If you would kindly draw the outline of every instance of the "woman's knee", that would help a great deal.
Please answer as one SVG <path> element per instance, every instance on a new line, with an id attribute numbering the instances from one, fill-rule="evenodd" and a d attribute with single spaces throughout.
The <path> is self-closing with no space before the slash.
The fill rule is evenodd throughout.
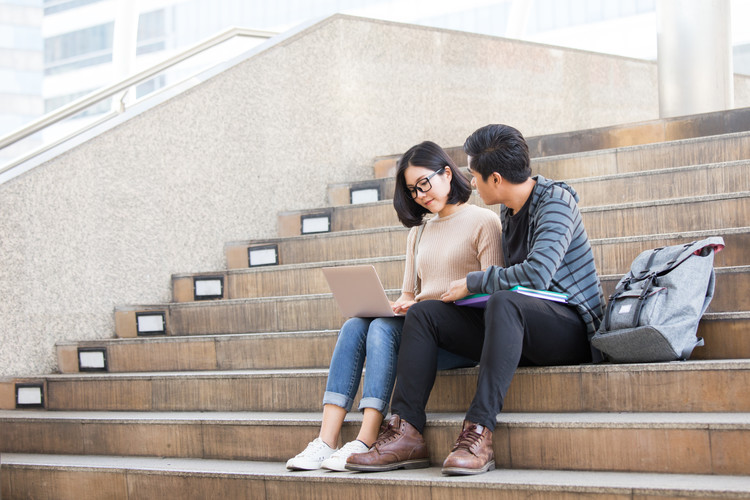
<path id="1" fill-rule="evenodd" d="M 367 339 L 368 355 L 373 349 L 398 351 L 401 336 L 402 326 L 400 322 L 387 321 L 392 318 L 377 318 L 371 322 L 367 334 Z"/>
<path id="2" fill-rule="evenodd" d="M 336 343 L 336 347 L 340 349 L 357 349 L 365 345 L 369 324 L 369 320 L 362 318 L 351 318 L 346 321 L 340 330 L 338 336 Z"/>

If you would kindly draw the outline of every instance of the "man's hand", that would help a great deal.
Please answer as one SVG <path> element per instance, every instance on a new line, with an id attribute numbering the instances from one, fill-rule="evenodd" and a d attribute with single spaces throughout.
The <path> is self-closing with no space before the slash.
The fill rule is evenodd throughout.
<path id="1" fill-rule="evenodd" d="M 453 302 L 466 296 L 470 294 L 469 293 L 466 283 L 466 279 L 465 278 L 451 282 L 448 291 L 441 296 L 441 300 L 444 302 Z"/>

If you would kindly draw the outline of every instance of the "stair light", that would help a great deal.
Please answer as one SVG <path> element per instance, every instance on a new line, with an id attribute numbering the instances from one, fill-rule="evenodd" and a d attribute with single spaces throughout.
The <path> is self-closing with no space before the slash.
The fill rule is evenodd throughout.
<path id="1" fill-rule="evenodd" d="M 350 198 L 351 204 L 358 204 L 375 202 L 379 201 L 379 189 L 375 188 L 363 188 L 359 189 L 352 189 L 350 192 Z"/>
<path id="2" fill-rule="evenodd" d="M 43 389 L 43 384 L 39 383 L 26 383 L 22 384 L 16 384 L 15 388 L 16 390 L 16 408 L 43 408 L 44 404 Z"/>
<path id="3" fill-rule="evenodd" d="M 329 213 L 325 215 L 319 215 L 301 216 L 301 234 L 310 234 L 315 233 L 330 232 L 331 222 L 331 217 Z"/>
<path id="4" fill-rule="evenodd" d="M 136 314 L 136 319 L 137 335 L 155 335 L 166 334 L 166 317 L 165 312 L 141 312 Z"/>
<path id="5" fill-rule="evenodd" d="M 78 348 L 78 359 L 79 371 L 83 372 L 88 371 L 108 371 L 107 363 L 106 348 Z"/>
<path id="6" fill-rule="evenodd" d="M 248 263 L 249 267 L 253 267 L 271 265 L 278 265 L 279 261 L 278 256 L 278 249 L 277 245 L 266 245 L 268 246 L 250 247 L 248 249 Z"/>
<path id="7" fill-rule="evenodd" d="M 223 291 L 224 281 L 223 277 L 196 277 L 194 280 L 194 301 L 203 300 L 220 299 L 224 297 Z"/>

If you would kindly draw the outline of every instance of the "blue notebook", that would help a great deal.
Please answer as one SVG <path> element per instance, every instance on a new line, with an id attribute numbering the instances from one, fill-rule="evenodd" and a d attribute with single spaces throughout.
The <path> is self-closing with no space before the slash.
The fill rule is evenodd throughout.
<path id="1" fill-rule="evenodd" d="M 563 303 L 567 303 L 567 294 L 543 290 L 536 290 L 518 285 L 509 290 L 526 295 L 547 300 Z M 489 297 L 489 294 L 472 294 L 456 301 L 455 304 L 458 305 L 472 307 L 484 308 Z"/>

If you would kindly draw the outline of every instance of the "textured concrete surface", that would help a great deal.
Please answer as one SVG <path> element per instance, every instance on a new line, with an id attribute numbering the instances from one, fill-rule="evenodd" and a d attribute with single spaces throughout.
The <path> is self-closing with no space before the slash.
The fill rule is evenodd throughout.
<path id="1" fill-rule="evenodd" d="M 371 177 L 374 157 L 402 152 L 415 143 L 429 138 L 445 146 L 458 146 L 473 129 L 491 122 L 509 122 L 528 136 L 658 118 L 656 64 L 458 32 L 339 16 L 334 16 L 288 37 L 205 82 L 159 104 L 38 167 L 0 186 L 0 376 L 20 376 L 55 372 L 54 342 L 112 337 L 114 306 L 170 301 L 170 274 L 214 270 L 224 268 L 223 244 L 228 241 L 275 236 L 277 211 L 323 206 L 326 199 L 326 184 Z"/>

